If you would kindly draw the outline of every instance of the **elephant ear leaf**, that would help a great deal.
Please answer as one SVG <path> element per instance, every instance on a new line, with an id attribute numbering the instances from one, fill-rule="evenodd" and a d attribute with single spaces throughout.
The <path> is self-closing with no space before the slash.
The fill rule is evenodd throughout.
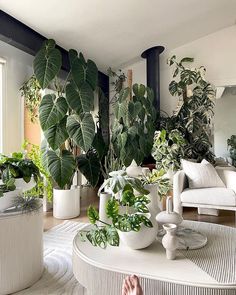
<path id="1" fill-rule="evenodd" d="M 95 90 L 97 86 L 98 76 L 98 70 L 96 65 L 93 61 L 89 59 L 87 63 L 86 80 L 92 88 L 94 90 Z"/>
<path id="2" fill-rule="evenodd" d="M 94 139 L 95 133 L 95 126 L 92 115 L 90 113 L 86 113 L 79 116 L 75 114 L 69 116 L 67 120 L 67 130 L 70 137 L 71 137 L 77 146 L 81 147 L 86 153 L 91 147 Z"/>
<path id="3" fill-rule="evenodd" d="M 57 153 L 54 151 L 48 151 L 47 154 L 48 169 L 51 176 L 61 189 L 65 188 L 66 185 L 69 184 L 75 171 L 76 165 L 75 160 L 73 156 L 69 151 L 65 150 L 64 149 L 58 157 Z"/>
<path id="4" fill-rule="evenodd" d="M 61 53 L 60 53 L 59 49 L 55 48 L 56 44 L 54 40 L 50 39 L 43 44 L 43 45 L 35 57 L 33 65 L 35 75 L 42 89 L 46 89 L 49 84 L 56 76 L 60 70 L 61 69 L 62 61 Z"/>
<path id="5" fill-rule="evenodd" d="M 63 119 L 67 113 L 68 107 L 67 103 L 64 97 L 59 97 L 57 100 L 55 94 L 49 94 L 44 96 L 41 102 L 39 109 L 39 116 L 40 124 L 43 130 L 44 131 L 53 126 Z"/>
<path id="6" fill-rule="evenodd" d="M 83 154 L 79 156 L 78 156 L 77 160 L 78 168 L 80 171 L 86 178 L 93 187 L 95 187 L 97 184 L 99 179 L 100 173 L 100 163 L 97 155 L 96 152 L 92 151 L 90 151 L 86 154 Z"/>

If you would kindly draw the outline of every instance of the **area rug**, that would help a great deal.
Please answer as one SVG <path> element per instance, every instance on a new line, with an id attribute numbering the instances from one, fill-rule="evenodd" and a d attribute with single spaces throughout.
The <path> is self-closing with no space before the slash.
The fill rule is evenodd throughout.
<path id="1" fill-rule="evenodd" d="M 73 239 L 77 232 L 81 229 L 86 226 L 86 224 L 77 222 L 66 221 L 59 225 L 54 227 L 48 231 L 44 233 L 44 265 L 45 269 L 41 278 L 38 282 L 29 288 L 13 294 L 22 295 L 45 295 L 49 294 L 56 295 L 83 295 L 85 294 L 84 290 L 81 285 L 77 282 L 73 274 L 72 267 L 72 247 Z"/>

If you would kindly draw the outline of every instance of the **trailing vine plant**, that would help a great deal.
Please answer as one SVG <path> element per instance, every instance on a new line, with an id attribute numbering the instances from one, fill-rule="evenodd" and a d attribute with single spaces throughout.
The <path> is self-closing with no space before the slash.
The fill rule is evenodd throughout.
<path id="1" fill-rule="evenodd" d="M 200 161 L 204 158 L 213 163 L 214 161 L 214 155 L 211 149 L 212 145 L 210 137 L 211 135 L 211 125 L 214 112 L 214 108 L 215 90 L 213 85 L 206 81 L 205 76 L 206 69 L 202 66 L 198 68 L 190 68 L 184 65 L 195 62 L 193 58 L 186 57 L 179 61 L 178 62 L 175 55 L 168 60 L 168 65 L 174 68 L 173 79 L 169 85 L 170 94 L 178 98 L 178 106 L 170 120 L 165 120 L 166 126 L 161 125 L 169 132 L 168 128 L 176 129 L 181 132 L 186 142 L 184 149 L 184 157 L 194 159 Z"/>
<path id="2" fill-rule="evenodd" d="M 42 97 L 40 84 L 39 83 L 34 74 L 28 80 L 24 82 L 20 89 L 21 95 L 24 99 L 25 101 L 25 105 L 29 113 L 29 116 L 32 123 L 33 123 L 37 122 L 38 118 L 38 110 Z"/>

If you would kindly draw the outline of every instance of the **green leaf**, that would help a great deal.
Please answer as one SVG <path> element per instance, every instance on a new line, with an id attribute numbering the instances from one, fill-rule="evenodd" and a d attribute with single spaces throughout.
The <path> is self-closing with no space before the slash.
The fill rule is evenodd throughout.
<path id="1" fill-rule="evenodd" d="M 70 66 L 72 68 L 74 61 L 77 59 L 78 55 L 77 51 L 73 49 L 70 49 L 68 53 L 69 56 Z"/>
<path id="2" fill-rule="evenodd" d="M 99 128 L 97 128 L 97 132 L 96 133 L 93 141 L 92 146 L 96 151 L 98 155 L 99 160 L 102 160 L 103 156 L 107 153 L 108 149 L 108 148 L 105 143 L 102 135 L 102 130 Z"/>
<path id="3" fill-rule="evenodd" d="M 125 190 L 122 192 L 121 201 L 124 206 L 133 206 L 135 203 L 135 196 L 133 192 L 133 190 Z"/>
<path id="4" fill-rule="evenodd" d="M 67 130 L 70 137 L 72 138 L 76 145 L 80 147 L 86 152 L 91 148 L 95 134 L 95 126 L 92 115 L 89 113 L 85 113 L 80 116 L 76 115 L 76 114 L 68 116 L 67 121 Z"/>
<path id="5" fill-rule="evenodd" d="M 58 73 L 60 71 L 62 63 L 61 53 L 60 53 L 59 49 L 55 48 L 55 41 L 51 39 L 50 39 L 45 42 L 40 50 L 36 55 L 33 64 L 34 69 L 34 73 L 42 89 L 45 89 Z"/>
<path id="6" fill-rule="evenodd" d="M 59 156 L 57 155 L 55 151 L 48 151 L 47 153 L 48 169 L 50 174 L 55 181 L 62 190 L 65 186 L 70 184 L 72 178 L 75 171 L 76 165 L 73 155 L 69 151 L 65 150 L 63 150 Z"/>
<path id="7" fill-rule="evenodd" d="M 118 101 L 115 106 L 115 115 L 117 120 L 120 120 L 122 118 L 125 120 L 127 113 L 127 105 L 125 101 L 121 102 Z"/>
<path id="8" fill-rule="evenodd" d="M 83 154 L 77 157 L 77 160 L 78 168 L 80 171 L 86 178 L 90 184 L 94 187 L 97 185 L 99 179 L 101 166 L 100 167 L 100 163 L 97 154 L 92 151 L 90 151 L 85 154 L 86 155 Z"/>
<path id="9" fill-rule="evenodd" d="M 106 213 L 108 218 L 112 218 L 113 220 L 117 218 L 119 211 L 119 206 L 118 201 L 114 198 L 110 199 L 109 199 L 107 203 L 106 209 Z"/>
<path id="10" fill-rule="evenodd" d="M 121 91 L 119 95 L 119 99 L 118 100 L 120 103 L 126 101 L 126 100 L 128 97 L 130 93 L 130 89 L 131 88 L 127 87 L 122 90 Z"/>
<path id="11" fill-rule="evenodd" d="M 186 57 L 182 59 L 181 58 L 180 65 L 182 65 L 182 63 L 187 63 L 185 62 L 190 63 L 194 62 L 194 58 Z"/>
<path id="12" fill-rule="evenodd" d="M 66 98 L 69 106 L 75 111 L 79 114 L 92 111 L 94 107 L 94 94 L 92 89 L 87 82 L 82 82 L 79 88 L 75 88 L 73 84 L 69 83 L 66 87 Z"/>
<path id="13" fill-rule="evenodd" d="M 68 134 L 66 128 L 67 116 L 65 116 L 59 123 L 47 129 L 44 133 L 45 137 L 47 140 L 50 146 L 53 150 L 57 150 L 66 140 L 68 138 Z"/>
<path id="14" fill-rule="evenodd" d="M 144 96 L 146 92 L 146 87 L 142 84 L 138 85 L 140 84 L 134 84 L 133 87 L 133 91 L 136 97 L 140 98 L 144 97 Z"/>
<path id="15" fill-rule="evenodd" d="M 113 226 L 106 226 L 107 240 L 108 244 L 112 246 L 119 246 L 120 240 L 119 235 L 115 227 Z"/>
<path id="16" fill-rule="evenodd" d="M 92 206 L 90 205 L 87 211 L 87 214 L 89 219 L 92 224 L 95 224 L 99 219 L 99 214 L 97 210 Z"/>
<path id="17" fill-rule="evenodd" d="M 68 106 L 66 101 L 64 97 L 60 97 L 56 99 L 56 96 L 53 94 L 49 94 L 44 96 L 41 102 L 39 109 L 39 116 L 40 124 L 43 130 L 47 130 L 47 129 L 61 121 L 65 116 L 68 110 Z"/>
<path id="18" fill-rule="evenodd" d="M 93 61 L 89 59 L 87 62 L 87 63 L 86 80 L 92 88 L 94 90 L 96 89 L 98 80 L 98 70 L 96 65 Z"/>

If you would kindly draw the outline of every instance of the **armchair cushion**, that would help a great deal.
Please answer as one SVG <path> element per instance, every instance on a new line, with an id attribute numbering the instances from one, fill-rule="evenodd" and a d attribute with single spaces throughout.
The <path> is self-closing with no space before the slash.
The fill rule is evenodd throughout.
<path id="1" fill-rule="evenodd" d="M 216 188 L 212 188 L 190 189 L 186 189 L 182 192 L 180 196 L 182 204 L 183 203 L 202 204 L 206 205 L 225 206 L 236 206 L 236 196 L 233 190 L 223 187 L 214 187 Z"/>
<path id="2" fill-rule="evenodd" d="M 182 160 L 182 166 L 184 171 L 187 176 L 189 184 L 189 188 L 195 189 L 198 188 L 202 188 L 221 187 L 225 187 L 224 183 L 223 182 L 217 173 L 216 169 L 208 162 L 204 160 L 200 163 L 194 163 L 186 160 Z"/>

